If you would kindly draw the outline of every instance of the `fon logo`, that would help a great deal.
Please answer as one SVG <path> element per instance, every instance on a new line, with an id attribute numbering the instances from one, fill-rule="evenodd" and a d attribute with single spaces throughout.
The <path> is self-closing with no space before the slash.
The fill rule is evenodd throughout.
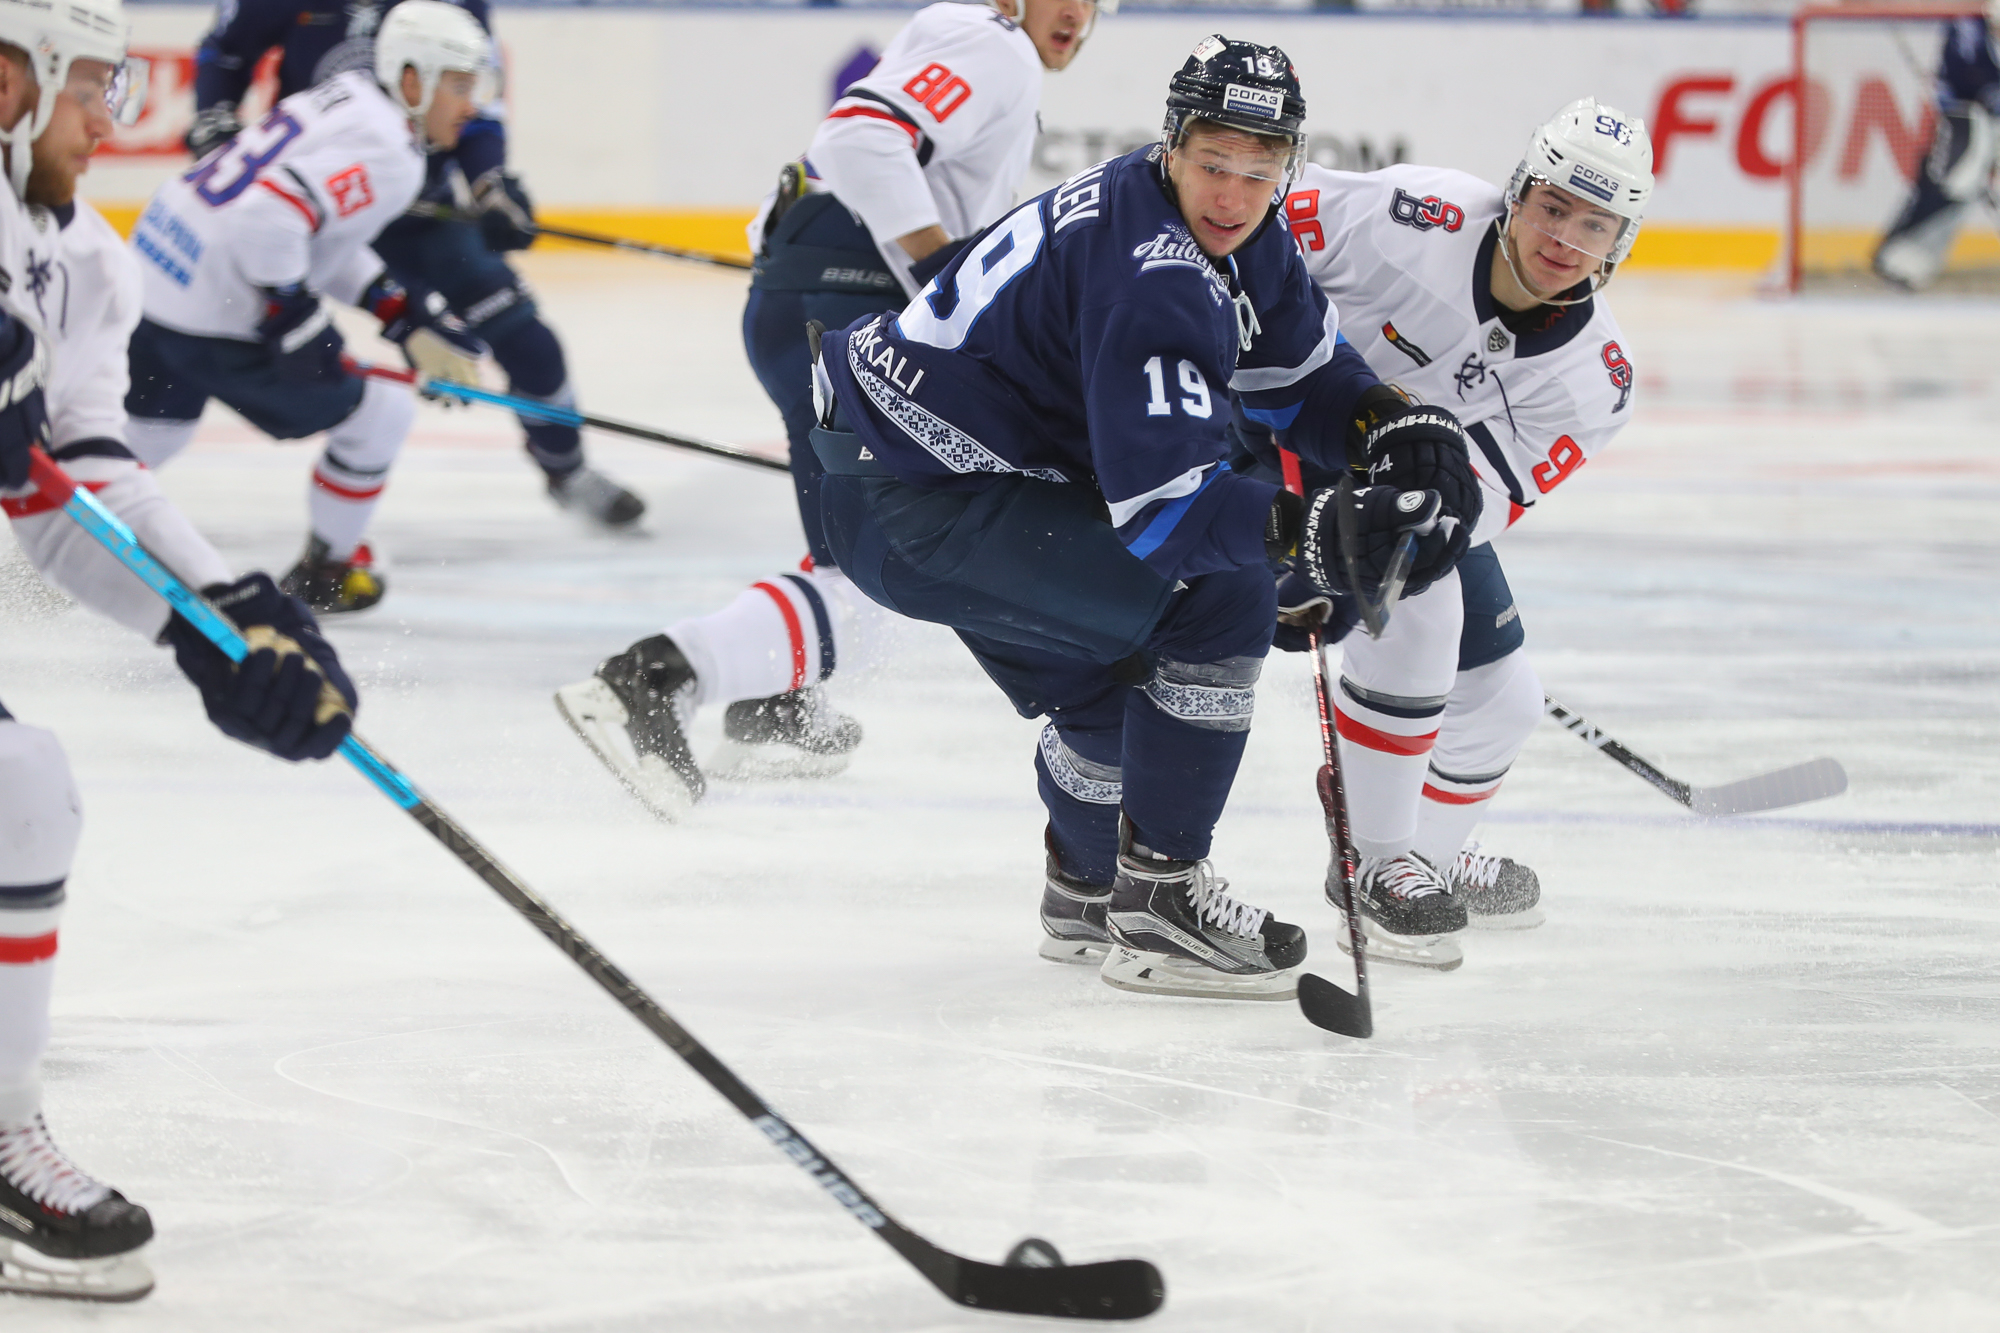
<path id="1" fill-rule="evenodd" d="M 1390 211 L 1393 220 L 1399 224 L 1412 227 L 1421 232 L 1441 227 L 1448 232 L 1459 232 L 1464 222 L 1464 213 L 1460 207 L 1437 196 L 1419 197 L 1397 188 L 1393 197 Z"/>

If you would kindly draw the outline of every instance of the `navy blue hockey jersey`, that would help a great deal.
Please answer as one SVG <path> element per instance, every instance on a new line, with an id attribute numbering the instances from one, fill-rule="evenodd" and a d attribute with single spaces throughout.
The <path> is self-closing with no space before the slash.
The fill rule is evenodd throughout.
<path id="1" fill-rule="evenodd" d="M 2000 68 L 1987 20 L 1971 16 L 1949 22 L 1938 78 L 1938 95 L 1940 103 L 1947 108 L 1973 102 L 1981 103 L 1990 111 L 2000 114 Z"/>
<path id="2" fill-rule="evenodd" d="M 1179 578 L 1264 562 L 1263 532 L 1275 489 L 1223 465 L 1232 392 L 1261 419 L 1288 430 L 1286 443 L 1327 467 L 1340 467 L 1354 398 L 1377 381 L 1357 352 L 1338 336 L 1334 313 L 1283 227 L 1268 223 L 1227 261 L 1211 261 L 1198 249 L 1165 186 L 1154 146 L 1092 167 L 1006 215 L 975 240 L 899 314 L 870 317 L 825 341 L 826 366 L 849 424 L 898 478 L 918 487 L 977 489 L 1008 473 L 1098 487 L 1126 547 L 1163 575 Z"/>
<path id="3" fill-rule="evenodd" d="M 197 111 L 221 101 L 241 103 L 259 61 L 272 47 L 280 48 L 278 100 L 315 85 L 349 69 L 373 70 L 374 36 L 384 15 L 399 0 L 222 0 L 213 26 L 196 51 L 195 85 Z M 424 198 L 447 197 L 449 190 L 443 174 L 447 164 L 456 161 L 468 181 L 476 180 L 492 167 L 504 164 L 506 154 L 505 127 L 496 116 L 480 115 L 465 126 L 459 144 L 449 152 L 432 154 Z M 465 9 L 490 33 L 489 0 L 449 0 Z"/>

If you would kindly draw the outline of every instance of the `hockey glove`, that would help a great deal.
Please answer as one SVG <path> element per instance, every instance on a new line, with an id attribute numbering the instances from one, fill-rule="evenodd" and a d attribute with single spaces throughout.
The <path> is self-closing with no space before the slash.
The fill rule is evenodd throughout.
<path id="1" fill-rule="evenodd" d="M 1378 600 L 1395 551 L 1404 532 L 1417 532 L 1416 554 L 1401 595 L 1415 596 L 1452 569 L 1468 547 L 1469 534 L 1465 525 L 1441 513 L 1440 499 L 1435 491 L 1401 491 L 1389 486 L 1367 486 L 1343 493 L 1338 488 L 1322 488 L 1308 497 L 1300 552 L 1305 574 L 1321 591 Z"/>
<path id="2" fill-rule="evenodd" d="M 235 102 L 220 101 L 197 113 L 183 140 L 185 146 L 197 161 L 206 157 L 209 153 L 236 137 L 242 129 Z"/>
<path id="3" fill-rule="evenodd" d="M 48 374 L 47 353 L 41 341 L 20 321 L 10 321 L 0 332 L 0 345 L 9 349 L 0 354 L 0 488 L 13 489 L 29 484 L 29 448 L 48 439 L 49 420 L 42 390 Z"/>
<path id="4" fill-rule="evenodd" d="M 497 166 L 481 175 L 471 188 L 474 207 L 486 249 L 497 252 L 523 250 L 532 246 L 538 234 L 532 201 L 518 179 Z"/>
<path id="5" fill-rule="evenodd" d="M 1322 641 L 1329 644 L 1342 640 L 1359 620 L 1359 610 L 1354 598 L 1332 596 L 1315 587 L 1294 564 L 1279 572 L 1277 583 L 1278 614 L 1273 646 L 1281 651 L 1302 652 L 1310 650 L 1309 633 L 1316 626 L 1322 627 Z"/>
<path id="6" fill-rule="evenodd" d="M 305 603 L 280 591 L 268 574 L 256 572 L 229 584 L 212 585 L 203 592 L 218 609 L 238 626 L 252 651 L 240 664 L 232 662 L 178 612 L 170 617 L 163 636 L 173 648 L 178 666 L 200 691 L 209 717 L 223 733 L 288 761 L 327 758 L 349 734 L 358 700 L 355 688 Z"/>
<path id="7" fill-rule="evenodd" d="M 296 283 L 284 288 L 266 288 L 265 316 L 259 327 L 260 338 L 269 351 L 279 376 L 298 382 L 314 383 L 335 381 L 346 375 L 341 360 L 345 342 L 317 294 Z"/>
<path id="8" fill-rule="evenodd" d="M 1473 471 L 1466 436 L 1453 413 L 1431 405 L 1413 405 L 1395 390 L 1381 384 L 1366 391 L 1357 402 L 1354 445 L 1370 482 L 1403 490 L 1436 490 L 1442 498 L 1445 515 L 1456 518 L 1468 532 L 1477 521 L 1483 507 L 1483 490 Z"/>
<path id="9" fill-rule="evenodd" d="M 402 347 L 408 364 L 422 378 L 477 385 L 479 362 L 488 349 L 450 312 L 444 297 L 435 290 L 418 299 L 385 272 L 377 277 L 364 292 L 361 304 L 382 321 L 382 336 Z"/>

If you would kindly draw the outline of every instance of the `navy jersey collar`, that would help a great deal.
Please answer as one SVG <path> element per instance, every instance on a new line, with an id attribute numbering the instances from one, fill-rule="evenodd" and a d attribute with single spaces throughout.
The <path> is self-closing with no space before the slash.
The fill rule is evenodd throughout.
<path id="1" fill-rule="evenodd" d="M 1554 351 L 1576 338 L 1590 322 L 1594 309 L 1594 296 L 1585 295 L 1577 304 L 1564 306 L 1541 305 L 1519 313 L 1500 305 L 1493 297 L 1490 284 L 1492 268 L 1505 213 L 1487 231 L 1478 249 L 1472 275 L 1472 295 L 1477 323 L 1483 324 L 1496 318 L 1516 337 L 1516 357 L 1528 357 Z M 1564 295 L 1579 295 L 1584 283 Z"/>

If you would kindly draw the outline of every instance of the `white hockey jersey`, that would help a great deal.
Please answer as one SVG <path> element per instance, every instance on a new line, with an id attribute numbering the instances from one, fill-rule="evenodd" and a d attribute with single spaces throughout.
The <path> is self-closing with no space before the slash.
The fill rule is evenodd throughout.
<path id="1" fill-rule="evenodd" d="M 417 198 L 425 173 L 425 153 L 407 116 L 363 71 L 351 71 L 283 100 L 261 122 L 157 190 L 134 230 L 132 245 L 141 259 L 146 319 L 188 334 L 256 341 L 265 306 L 262 289 L 297 284 L 352 305 L 383 267 L 369 243 Z"/>
<path id="2" fill-rule="evenodd" d="M 22 206 L 11 190 L 0 186 L 0 265 L 8 313 L 26 323 L 47 346 L 50 367 L 44 389 L 53 450 L 65 469 L 133 528 L 144 544 L 194 587 L 230 580 L 229 565 L 158 490 L 152 475 L 123 451 L 126 416 L 123 404 L 129 381 L 126 347 L 140 317 L 140 278 L 136 262 L 116 233 L 88 203 L 77 200 L 66 222 L 50 209 Z M 0 504 L 23 551 L 47 578 L 86 605 L 150 637 L 158 634 L 167 620 L 167 605 L 32 487 L 0 495 Z"/>
<path id="3" fill-rule="evenodd" d="M 1472 463 L 1488 493 L 1472 542 L 1489 541 L 1584 464 L 1630 420 L 1634 374 L 1617 325 L 1602 297 L 1544 313 L 1531 328 L 1510 330 L 1490 292 L 1489 274 L 1504 204 L 1501 190 L 1461 171 L 1400 165 L 1365 174 L 1306 167 L 1284 202 L 1284 217 L 1312 273 L 1340 313 L 1341 330 L 1381 379 L 1457 414 L 1473 441 Z"/>
<path id="4" fill-rule="evenodd" d="M 1017 25 L 987 5 L 947 2 L 921 9 L 892 40 L 874 69 L 847 90 L 819 125 L 804 160 L 814 189 L 830 190 L 861 219 L 892 269 L 907 280 L 910 263 L 895 239 L 936 224 L 955 240 L 977 233 L 1009 210 L 1029 165 L 1037 132 L 1043 66 L 1032 42 Z M 760 247 L 768 197 L 749 230 L 753 250 Z"/>

